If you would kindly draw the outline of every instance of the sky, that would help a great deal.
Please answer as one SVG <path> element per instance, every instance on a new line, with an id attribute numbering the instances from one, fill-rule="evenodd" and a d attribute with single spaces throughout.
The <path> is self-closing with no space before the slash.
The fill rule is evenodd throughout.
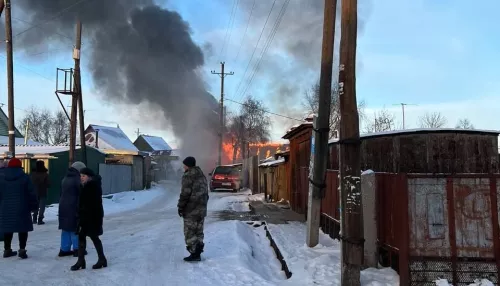
<path id="1" fill-rule="evenodd" d="M 406 128 L 417 128 L 419 117 L 428 112 L 440 112 L 447 118 L 447 127 L 454 127 L 459 119 L 468 118 L 477 129 L 500 129 L 500 122 L 491 119 L 500 112 L 500 78 L 495 69 L 500 66 L 498 29 L 500 21 L 495 12 L 500 10 L 500 2 L 493 0 L 483 0 L 480 5 L 471 5 L 469 0 L 358 0 L 357 99 L 365 101 L 367 118 L 383 108 L 394 114 L 399 125 L 402 121 L 401 103 L 406 103 L 405 116 Z M 323 13 L 323 0 L 290 0 L 286 6 L 286 0 L 266 1 L 252 0 L 169 0 L 159 3 L 165 8 L 177 11 L 190 26 L 193 39 L 204 50 L 205 64 L 201 71 L 208 90 L 218 99 L 220 94 L 220 78 L 210 73 L 211 69 L 220 72 L 220 62 L 225 60 L 225 71 L 235 73 L 225 78 L 225 96 L 232 101 L 242 102 L 248 94 L 263 101 L 269 111 L 300 120 L 309 113 L 304 106 L 304 94 L 319 78 Z M 56 69 L 73 67 L 72 44 L 69 40 L 60 44 L 48 43 L 30 55 L 20 52 L 14 53 L 15 77 L 15 117 L 17 121 L 31 105 L 56 111 L 61 108 L 55 94 Z M 177 145 L 176 139 L 168 128 L 153 127 L 146 121 L 137 121 L 137 116 L 148 111 L 141 106 L 117 105 L 106 100 L 106 94 L 98 93 L 89 76 L 85 75 L 86 61 L 85 56 L 89 51 L 85 44 L 89 39 L 83 22 L 82 74 L 86 124 L 119 125 L 133 141 L 137 128 L 142 133 L 162 136 L 172 145 Z M 277 142 L 291 125 L 298 124 L 298 120 L 270 115 L 272 122 L 272 140 Z M 7 104 L 6 68 L 0 70 L 0 97 L 0 103 Z M 30 26 L 23 19 L 22 11 L 16 12 L 14 3 L 13 14 L 17 20 L 13 20 L 14 31 L 20 31 Z M 241 105 L 226 100 L 229 114 L 237 113 Z M 27 37 L 45 27 L 41 26 L 23 35 Z M 63 105 L 70 106 L 70 98 L 63 96 Z M 274 37 L 270 37 L 273 26 L 279 22 Z M 280 21 L 276 21 L 283 7 L 287 7 Z M 0 64 L 5 64 L 5 58 L 0 56 Z M 340 36 L 336 36 L 336 51 Z M 270 11 L 270 15 L 264 30 L 263 29 Z"/>

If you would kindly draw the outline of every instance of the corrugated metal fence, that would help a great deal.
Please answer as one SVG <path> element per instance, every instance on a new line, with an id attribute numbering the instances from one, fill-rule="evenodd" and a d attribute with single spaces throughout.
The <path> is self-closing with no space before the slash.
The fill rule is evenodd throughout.
<path id="1" fill-rule="evenodd" d="M 132 166 L 129 165 L 99 164 L 99 174 L 102 178 L 102 183 L 103 195 L 112 194 L 126 191 L 130 191 L 132 188 Z"/>

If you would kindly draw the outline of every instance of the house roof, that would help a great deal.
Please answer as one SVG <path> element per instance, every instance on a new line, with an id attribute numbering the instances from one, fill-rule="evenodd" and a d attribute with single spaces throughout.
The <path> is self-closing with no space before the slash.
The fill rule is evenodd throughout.
<path id="1" fill-rule="evenodd" d="M 162 137 L 147 135 L 140 135 L 152 149 L 154 151 L 172 151 L 173 149 L 169 145 Z"/>
<path id="2" fill-rule="evenodd" d="M 101 149 L 125 150 L 128 151 L 139 151 L 137 148 L 126 135 L 119 127 L 111 127 L 91 124 L 87 129 L 86 133 L 93 132 L 98 128 L 98 148 Z"/>
<path id="3" fill-rule="evenodd" d="M 0 136 L 7 136 L 8 138 L 8 118 L 7 116 L 2 109 L 1 107 L 0 109 Z M 15 130 L 15 137 L 18 138 L 23 138 L 23 136 L 16 127 Z"/>
<path id="4" fill-rule="evenodd" d="M 396 136 L 401 135 L 423 134 L 440 133 L 459 133 L 465 134 L 488 135 L 494 135 L 498 136 L 500 133 L 500 131 L 496 130 L 489 130 L 467 129 L 444 128 L 428 129 L 422 128 L 420 129 L 409 129 L 389 131 L 361 134 L 360 138 L 364 139 L 380 137 Z M 328 144 L 335 144 L 340 140 L 337 138 L 329 141 Z"/>

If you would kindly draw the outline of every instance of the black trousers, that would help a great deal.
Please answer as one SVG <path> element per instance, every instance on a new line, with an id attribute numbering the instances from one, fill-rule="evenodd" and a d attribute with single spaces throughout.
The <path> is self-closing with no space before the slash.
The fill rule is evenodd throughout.
<path id="1" fill-rule="evenodd" d="M 13 238 L 13 233 L 4 233 L 4 250 L 11 250 L 11 246 Z M 18 233 L 19 243 L 20 249 L 23 249 L 23 251 L 26 247 L 27 242 L 28 238 L 28 233 L 26 232 L 22 233 Z"/>
<path id="2" fill-rule="evenodd" d="M 84 260 L 85 256 L 86 246 L 86 239 L 87 235 L 84 233 L 80 232 L 79 235 L 78 260 Z M 102 242 L 101 241 L 99 237 L 100 236 L 89 236 L 93 243 L 98 255 L 99 260 L 105 259 Z"/>

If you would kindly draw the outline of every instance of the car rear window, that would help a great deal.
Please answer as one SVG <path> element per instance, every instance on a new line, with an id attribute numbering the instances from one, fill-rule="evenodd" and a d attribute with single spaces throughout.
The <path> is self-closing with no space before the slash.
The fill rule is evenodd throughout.
<path id="1" fill-rule="evenodd" d="M 230 175 L 234 175 L 238 174 L 238 169 L 234 167 L 224 166 L 220 166 L 215 169 L 214 174 Z"/>

